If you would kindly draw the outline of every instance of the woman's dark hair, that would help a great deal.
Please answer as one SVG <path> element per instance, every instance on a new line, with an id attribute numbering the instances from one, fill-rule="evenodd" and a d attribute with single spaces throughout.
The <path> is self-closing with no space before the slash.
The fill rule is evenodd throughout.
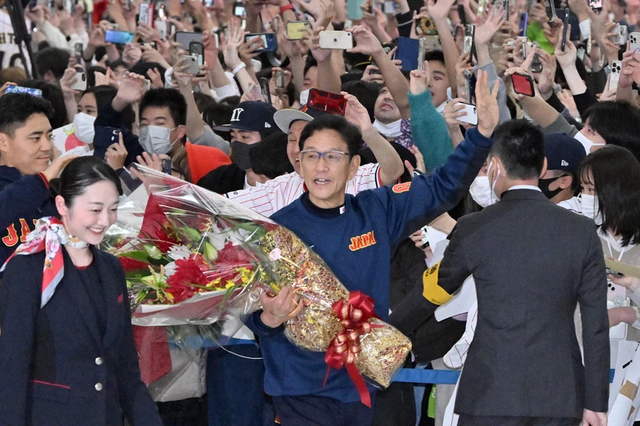
<path id="1" fill-rule="evenodd" d="M 314 119 L 305 126 L 300 136 L 299 145 L 301 151 L 304 150 L 304 145 L 307 139 L 312 136 L 315 132 L 323 130 L 332 130 L 336 131 L 347 145 L 350 158 L 357 155 L 362 144 L 362 136 L 360 130 L 353 124 L 347 121 L 344 117 L 338 115 L 328 114 Z"/>
<path id="2" fill-rule="evenodd" d="M 163 84 L 165 83 L 165 76 L 166 68 L 156 62 L 145 62 L 139 61 L 131 67 L 129 69 L 130 72 L 143 76 L 145 79 L 150 80 L 150 77 L 146 74 L 150 70 L 156 69 L 159 73 Z"/>
<path id="3" fill-rule="evenodd" d="M 100 66 L 91 66 L 86 69 L 88 87 L 92 88 L 95 87 L 95 72 L 99 72 L 106 75 L 107 71 L 106 69 Z"/>
<path id="4" fill-rule="evenodd" d="M 592 105 L 584 114 L 584 121 L 587 123 L 603 137 L 607 144 L 617 145 L 627 149 L 640 161 L 640 112 L 634 107 L 625 102 L 619 101 L 608 101 L 606 102 L 598 102 Z"/>
<path id="5" fill-rule="evenodd" d="M 68 124 L 68 119 L 63 94 L 60 88 L 54 85 L 41 80 L 36 80 L 35 79 L 24 81 L 19 83 L 20 86 L 40 89 L 42 92 L 42 97 L 50 102 L 53 109 L 53 114 L 50 118 L 50 122 L 54 130 Z"/>
<path id="6" fill-rule="evenodd" d="M 68 208 L 72 206 L 75 198 L 83 194 L 89 186 L 102 181 L 110 181 L 115 185 L 119 195 L 123 194 L 121 182 L 115 171 L 103 160 L 97 157 L 91 156 L 84 156 L 72 160 L 64 169 L 59 179 L 53 179 L 50 183 L 50 191 L 54 197 L 59 195 L 65 200 L 65 204 Z"/>
<path id="7" fill-rule="evenodd" d="M 584 159 L 578 168 L 577 174 L 584 183 L 593 184 L 602 218 L 602 228 L 622 237 L 622 245 L 635 244 L 640 244 L 640 163 L 629 150 L 618 146 L 608 145 L 593 152 Z"/>
<path id="8" fill-rule="evenodd" d="M 115 87 L 107 85 L 102 85 L 89 88 L 82 94 L 93 94 L 96 100 L 98 112 L 108 104 L 110 104 L 117 93 L 117 89 Z M 135 114 L 132 106 L 128 104 L 122 112 L 122 119 L 121 123 L 125 128 L 131 129 L 135 118 Z"/>

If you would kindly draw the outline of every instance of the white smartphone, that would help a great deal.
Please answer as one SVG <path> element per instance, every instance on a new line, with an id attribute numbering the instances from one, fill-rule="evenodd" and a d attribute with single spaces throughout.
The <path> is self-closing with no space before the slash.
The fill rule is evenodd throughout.
<path id="1" fill-rule="evenodd" d="M 159 34 L 162 41 L 166 41 L 167 37 L 167 31 L 168 33 L 167 26 L 167 22 L 164 20 L 156 20 L 155 23 L 155 27 Z"/>
<path id="2" fill-rule="evenodd" d="M 640 51 L 640 32 L 633 32 L 629 34 L 630 47 L 631 51 Z"/>
<path id="3" fill-rule="evenodd" d="M 477 125 L 478 123 L 477 109 L 475 105 L 468 104 L 462 103 L 456 103 L 455 106 L 462 105 L 466 108 L 457 111 L 455 112 L 460 112 L 465 111 L 466 115 L 457 118 L 459 121 L 473 125 Z"/>
<path id="4" fill-rule="evenodd" d="M 198 74 L 200 70 L 197 57 L 192 55 L 184 55 L 181 57 L 185 58 L 188 66 L 184 72 L 194 75 Z"/>
<path id="5" fill-rule="evenodd" d="M 613 90 L 617 89 L 618 84 L 621 73 L 621 69 L 622 65 L 621 61 L 615 60 L 616 61 L 612 61 L 611 67 L 611 71 L 609 75 L 609 85 L 608 89 Z"/>
<path id="6" fill-rule="evenodd" d="M 77 80 L 71 87 L 73 90 L 84 91 L 87 89 L 87 76 L 86 72 L 82 71 L 77 71 L 76 76 L 75 76 Z"/>
<path id="7" fill-rule="evenodd" d="M 353 48 L 353 38 L 351 32 L 341 31 L 321 31 L 319 34 L 319 43 L 320 47 L 324 49 L 328 49 L 345 50 Z"/>

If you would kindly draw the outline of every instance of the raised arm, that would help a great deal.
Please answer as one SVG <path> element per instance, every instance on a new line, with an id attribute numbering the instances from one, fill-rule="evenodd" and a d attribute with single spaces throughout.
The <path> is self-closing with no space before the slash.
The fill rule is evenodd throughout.
<path id="1" fill-rule="evenodd" d="M 456 0 L 439 0 L 437 3 L 433 0 L 428 0 L 427 5 L 428 13 L 434 21 L 440 40 L 445 60 L 445 65 L 450 82 L 455 82 L 455 65 L 460 55 L 459 51 L 452 34 L 450 28 L 447 18 L 451 8 Z M 454 97 L 456 96 L 455 89 L 455 85 L 452 85 L 451 90 Z"/>

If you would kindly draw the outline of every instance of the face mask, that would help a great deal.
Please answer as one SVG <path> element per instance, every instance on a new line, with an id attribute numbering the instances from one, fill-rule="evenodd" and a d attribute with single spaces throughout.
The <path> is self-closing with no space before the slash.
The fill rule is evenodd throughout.
<path id="1" fill-rule="evenodd" d="M 373 126 L 375 129 L 385 137 L 392 138 L 397 138 L 401 136 L 401 120 L 397 120 L 389 124 L 385 124 L 375 119 Z"/>
<path id="2" fill-rule="evenodd" d="M 252 168 L 252 166 L 249 153 L 252 147 L 252 145 L 237 141 L 232 141 L 230 145 L 231 147 L 231 154 L 232 160 L 239 168 L 243 170 L 247 170 Z"/>
<path id="3" fill-rule="evenodd" d="M 437 112 L 441 114 L 442 114 L 444 110 L 447 105 L 447 103 L 453 99 L 452 96 L 451 88 L 449 86 L 446 91 L 447 97 L 447 99 L 440 105 L 436 108 Z"/>
<path id="4" fill-rule="evenodd" d="M 598 220 L 600 216 L 599 209 L 599 204 L 598 199 L 595 195 L 591 195 L 583 193 L 581 195 L 581 211 L 584 216 L 594 220 L 598 224 L 602 220 Z"/>
<path id="5" fill-rule="evenodd" d="M 83 113 L 79 113 L 74 116 L 73 122 L 75 137 L 80 141 L 86 144 L 92 144 L 95 135 L 95 131 L 94 124 L 96 117 Z"/>
<path id="6" fill-rule="evenodd" d="M 579 132 L 573 138 L 577 140 L 582 144 L 586 151 L 586 154 L 589 155 L 591 150 L 592 146 L 603 146 L 607 144 L 602 143 L 597 143 L 597 144 L 593 142 L 587 137 L 583 134 Z"/>
<path id="7" fill-rule="evenodd" d="M 492 204 L 492 200 L 491 187 L 488 176 L 477 176 L 474 180 L 470 186 L 469 191 L 472 198 L 475 202 L 483 208 L 486 208 Z"/>
<path id="8" fill-rule="evenodd" d="M 170 137 L 170 132 L 178 127 L 172 129 L 159 126 L 150 125 L 140 128 L 139 142 L 142 147 L 147 153 L 164 154 L 168 153 L 172 148 L 174 144 L 178 141 L 178 137 L 175 141 L 171 142 Z"/>
<path id="9" fill-rule="evenodd" d="M 301 91 L 299 100 L 301 105 L 302 106 L 306 105 L 308 101 L 310 89 L 306 89 L 306 90 Z"/>
<path id="10" fill-rule="evenodd" d="M 548 187 L 554 182 L 562 177 L 562 176 L 558 177 L 545 179 L 539 179 L 538 186 L 544 195 L 549 199 L 551 199 L 561 192 L 564 188 L 558 188 L 552 191 Z"/>
<path id="11" fill-rule="evenodd" d="M 493 204 L 497 201 L 499 200 L 495 192 L 495 187 L 497 183 L 497 181 L 500 176 L 500 171 L 501 173 L 500 167 L 501 166 L 497 165 L 497 171 L 496 176 L 494 181 L 491 185 L 491 190 L 490 194 L 491 198 L 491 204 Z M 490 183 L 490 179 L 489 176 L 491 176 L 491 169 L 494 163 L 492 159 L 487 169 L 487 176 Z"/>

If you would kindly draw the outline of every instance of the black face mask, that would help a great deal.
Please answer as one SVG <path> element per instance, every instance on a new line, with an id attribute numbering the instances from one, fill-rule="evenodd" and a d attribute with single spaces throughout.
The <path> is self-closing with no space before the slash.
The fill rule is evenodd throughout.
<path id="1" fill-rule="evenodd" d="M 252 145 L 237 141 L 232 141 L 230 145 L 231 147 L 231 154 L 233 162 L 242 170 L 248 170 L 252 168 L 251 162 L 250 158 L 249 153 L 252 147 Z"/>
<path id="2" fill-rule="evenodd" d="M 549 199 L 551 199 L 561 192 L 564 189 L 560 187 L 552 191 L 548 188 L 551 184 L 565 175 L 560 175 L 562 176 L 552 178 L 544 179 L 539 179 L 538 186 L 541 190 L 544 195 Z"/>

